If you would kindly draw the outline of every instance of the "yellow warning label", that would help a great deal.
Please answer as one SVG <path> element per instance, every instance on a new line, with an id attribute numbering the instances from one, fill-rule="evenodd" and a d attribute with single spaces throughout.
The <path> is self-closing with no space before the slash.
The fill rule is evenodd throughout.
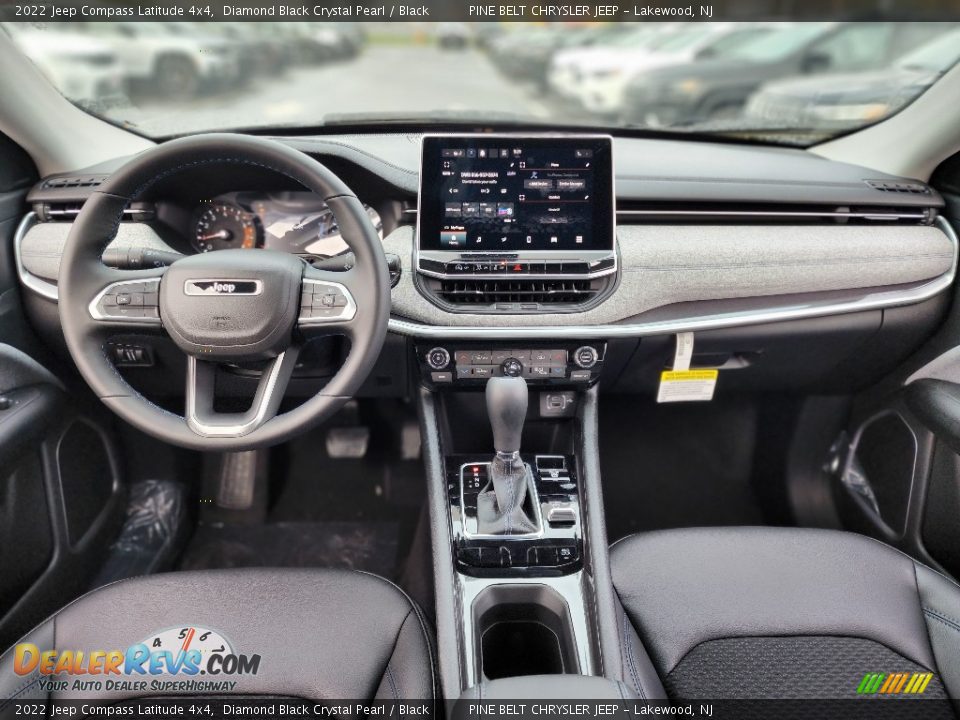
<path id="1" fill-rule="evenodd" d="M 701 401 L 710 401 L 713 396 L 719 373 L 718 369 L 701 369 L 697 370 L 679 370 L 662 372 L 657 398 L 657 403 Z"/>
<path id="2" fill-rule="evenodd" d="M 661 382 L 696 381 L 716 381 L 720 372 L 716 369 L 702 369 L 700 370 L 672 371 L 663 371 L 661 375 Z"/>

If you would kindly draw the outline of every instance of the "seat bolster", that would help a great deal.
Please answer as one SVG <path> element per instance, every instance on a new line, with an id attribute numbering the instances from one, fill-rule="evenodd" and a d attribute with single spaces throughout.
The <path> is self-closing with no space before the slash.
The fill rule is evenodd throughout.
<path id="1" fill-rule="evenodd" d="M 915 565 L 917 586 L 932 648 L 941 680 L 952 698 L 960 698 L 960 585 L 924 565 Z"/>
<path id="2" fill-rule="evenodd" d="M 45 700 L 48 696 L 47 692 L 41 688 L 40 682 L 43 678 L 38 669 L 24 675 L 18 675 L 15 671 L 14 665 L 15 659 L 13 651 L 0 655 L 0 717 L 3 712 L 12 702 L 17 701 Z M 55 625 L 54 618 L 50 618 L 35 628 L 20 640 L 21 643 L 30 643 L 44 649 L 54 647 L 55 633 Z"/>
<path id="3" fill-rule="evenodd" d="M 418 609 L 412 607 L 398 633 L 397 640 L 376 692 L 375 699 L 385 701 L 410 700 L 430 700 L 438 696 L 437 679 L 433 671 L 433 657 L 434 649 L 425 623 Z M 429 668 L 423 665 L 429 660 Z"/>
<path id="4" fill-rule="evenodd" d="M 621 664 L 625 684 L 642 700 L 658 700 L 668 698 L 665 689 L 648 654 L 634 628 L 620 600 L 615 596 L 616 612 L 620 641 Z"/>

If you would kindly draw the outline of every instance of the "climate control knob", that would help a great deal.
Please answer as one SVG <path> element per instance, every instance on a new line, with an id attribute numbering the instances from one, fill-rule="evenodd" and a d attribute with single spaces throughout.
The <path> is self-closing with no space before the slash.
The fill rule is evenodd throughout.
<path id="1" fill-rule="evenodd" d="M 523 366 L 520 360 L 512 357 L 506 359 L 501 365 L 502 374 L 507 377 L 521 377 L 523 372 Z"/>
<path id="2" fill-rule="evenodd" d="M 428 352 L 426 357 L 428 365 L 434 370 L 441 370 L 447 367 L 450 362 L 450 354 L 444 347 L 435 347 Z"/>
<path id="3" fill-rule="evenodd" d="M 582 346 L 575 351 L 573 355 L 573 359 L 576 365 L 584 369 L 592 368 L 598 362 L 598 355 L 596 350 L 591 346 Z"/>

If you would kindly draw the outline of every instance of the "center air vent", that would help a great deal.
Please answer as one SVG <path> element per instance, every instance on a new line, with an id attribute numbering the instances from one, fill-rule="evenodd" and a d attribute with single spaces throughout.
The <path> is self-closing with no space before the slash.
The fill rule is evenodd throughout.
<path id="1" fill-rule="evenodd" d="M 437 293 L 440 298 L 452 304 L 460 305 L 533 304 L 582 304 L 596 297 L 601 288 L 592 280 L 513 279 L 500 280 L 469 279 L 461 280 L 442 280 Z"/>

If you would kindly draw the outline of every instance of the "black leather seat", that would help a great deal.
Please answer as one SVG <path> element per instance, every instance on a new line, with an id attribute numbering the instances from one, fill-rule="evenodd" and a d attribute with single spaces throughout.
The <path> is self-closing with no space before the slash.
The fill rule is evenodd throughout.
<path id="1" fill-rule="evenodd" d="M 202 637 L 208 629 L 226 639 L 234 654 L 261 655 L 256 675 L 163 675 L 164 680 L 201 681 L 237 681 L 234 689 L 215 692 L 175 692 L 212 697 L 231 693 L 312 700 L 434 699 L 436 685 L 432 651 L 427 626 L 418 608 L 400 589 L 380 577 L 347 570 L 262 569 L 225 570 L 169 573 L 117 582 L 81 597 L 41 624 L 19 642 L 35 644 L 39 650 L 77 651 L 123 650 L 142 642 L 154 647 L 154 638 L 161 637 L 160 646 L 175 653 L 181 648 L 180 630 L 194 629 L 190 649 L 209 648 L 216 636 Z M 43 689 L 38 670 L 22 676 L 15 673 L 13 648 L 0 657 L 0 710 L 13 699 L 126 699 L 164 693 L 134 690 L 49 692 Z M 101 675 L 61 676 L 80 679 L 151 680 L 150 676 Z"/>
<path id="2" fill-rule="evenodd" d="M 923 698 L 960 698 L 960 585 L 888 546 L 861 535 L 827 530 L 771 528 L 706 528 L 653 532 L 624 539 L 611 548 L 611 570 L 616 593 L 622 605 L 620 618 L 623 678 L 641 697 L 683 699 L 762 698 L 855 698 L 866 673 L 907 674 L 890 682 L 902 699 L 914 673 L 931 673 Z M 924 717 L 954 717 L 949 703 L 926 704 Z"/>

